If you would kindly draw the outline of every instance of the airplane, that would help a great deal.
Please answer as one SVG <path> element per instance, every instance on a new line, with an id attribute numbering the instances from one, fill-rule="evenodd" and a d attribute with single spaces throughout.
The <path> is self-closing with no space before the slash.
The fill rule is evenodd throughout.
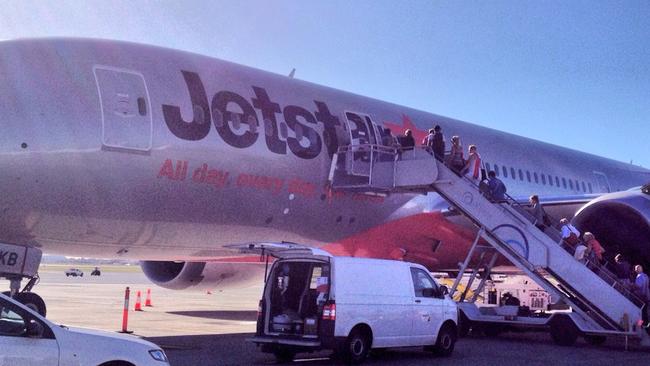
<path id="1" fill-rule="evenodd" d="M 495 170 L 511 196 L 523 199 L 538 193 L 550 215 L 572 217 L 579 229 L 593 231 L 611 255 L 619 252 L 644 263 L 650 263 L 650 170 L 504 132 L 193 53 L 121 41 L 67 38 L 9 40 L 0 42 L 0 168 L 0 242 L 38 248 L 47 253 L 83 257 L 139 259 L 145 276 L 160 286 L 174 289 L 231 286 L 259 277 L 259 258 L 243 257 L 224 246 L 235 243 L 262 241 L 293 241 L 324 249 L 334 254 L 406 260 L 421 263 L 432 269 L 455 268 L 466 253 L 477 230 L 437 194 L 385 196 L 332 192 L 327 182 L 332 158 L 340 146 L 380 142 L 388 127 L 397 134 L 411 128 L 418 143 L 435 124 L 440 125 L 447 140 L 457 134 L 465 145 L 476 144 L 487 170 Z"/>

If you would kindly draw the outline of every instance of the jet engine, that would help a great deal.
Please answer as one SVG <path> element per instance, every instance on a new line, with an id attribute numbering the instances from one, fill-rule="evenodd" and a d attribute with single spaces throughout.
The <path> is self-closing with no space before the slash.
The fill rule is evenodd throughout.
<path id="1" fill-rule="evenodd" d="M 144 273 L 148 279 L 157 285 L 165 288 L 177 290 L 188 289 L 190 288 L 200 290 L 211 289 L 221 289 L 236 286 L 252 285 L 256 283 L 262 283 L 264 280 L 264 264 L 248 263 L 199 262 L 153 261 L 141 261 L 140 265 Z"/>
<path id="2" fill-rule="evenodd" d="M 647 185 L 640 189 L 606 194 L 588 203 L 577 212 L 573 220 L 574 225 L 583 232 L 591 231 L 606 249 L 605 258 L 611 262 L 617 253 L 622 253 L 631 264 L 641 264 L 650 265 L 650 191 Z"/>

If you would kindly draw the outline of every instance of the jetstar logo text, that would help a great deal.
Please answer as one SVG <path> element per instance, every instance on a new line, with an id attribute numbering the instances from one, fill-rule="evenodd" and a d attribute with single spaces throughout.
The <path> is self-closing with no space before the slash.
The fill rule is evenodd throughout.
<path id="1" fill-rule="evenodd" d="M 268 150 L 274 153 L 286 155 L 288 150 L 296 156 L 305 159 L 317 158 L 325 146 L 330 157 L 336 152 L 339 144 L 335 128 L 341 125 L 339 119 L 330 112 L 328 106 L 322 101 L 314 100 L 315 109 L 311 110 L 294 105 L 281 106 L 272 100 L 264 88 L 252 85 L 252 90 L 255 96 L 249 101 L 244 97 L 231 91 L 223 90 L 216 93 L 209 100 L 201 78 L 197 73 L 183 70 L 182 72 L 191 100 L 193 118 L 190 122 L 183 120 L 179 106 L 163 104 L 162 108 L 165 121 L 170 131 L 179 138 L 192 141 L 202 140 L 207 136 L 213 125 L 224 142 L 236 148 L 249 148 L 263 135 Z M 316 129 L 319 123 L 323 124 L 323 136 L 320 136 Z M 263 131 L 260 131 L 260 120 L 263 121 Z M 293 131 L 289 135 L 288 130 Z"/>

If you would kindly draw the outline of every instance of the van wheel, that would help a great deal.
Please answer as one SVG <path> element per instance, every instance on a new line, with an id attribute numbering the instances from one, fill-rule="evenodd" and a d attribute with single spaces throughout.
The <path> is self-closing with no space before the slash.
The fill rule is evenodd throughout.
<path id="1" fill-rule="evenodd" d="M 445 357 L 447 357 L 451 355 L 454 349 L 457 338 L 457 332 L 455 327 L 452 324 L 448 323 L 442 326 L 438 334 L 437 340 L 435 345 L 433 349 L 434 354 Z"/>
<path id="2" fill-rule="evenodd" d="M 292 350 L 287 348 L 279 348 L 281 347 L 273 349 L 273 353 L 278 363 L 288 363 L 293 361 L 296 353 Z"/>
<path id="3" fill-rule="evenodd" d="M 345 347 L 342 353 L 344 361 L 348 364 L 361 364 L 365 360 L 369 353 L 370 341 L 368 336 L 365 332 L 360 329 L 354 329 L 348 337 L 346 342 Z"/>
<path id="4" fill-rule="evenodd" d="M 563 315 L 556 316 L 551 320 L 550 327 L 550 333 L 553 340 L 556 344 L 563 346 L 572 346 L 575 342 L 580 334 L 579 330 L 570 317 Z"/>

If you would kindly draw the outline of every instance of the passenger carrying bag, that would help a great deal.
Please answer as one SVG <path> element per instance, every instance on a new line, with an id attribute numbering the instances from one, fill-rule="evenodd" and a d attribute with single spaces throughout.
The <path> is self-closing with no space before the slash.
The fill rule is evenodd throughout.
<path id="1" fill-rule="evenodd" d="M 568 237 L 564 239 L 566 243 L 573 246 L 577 245 L 580 241 L 578 237 L 574 232 L 570 232 L 569 236 Z"/>

